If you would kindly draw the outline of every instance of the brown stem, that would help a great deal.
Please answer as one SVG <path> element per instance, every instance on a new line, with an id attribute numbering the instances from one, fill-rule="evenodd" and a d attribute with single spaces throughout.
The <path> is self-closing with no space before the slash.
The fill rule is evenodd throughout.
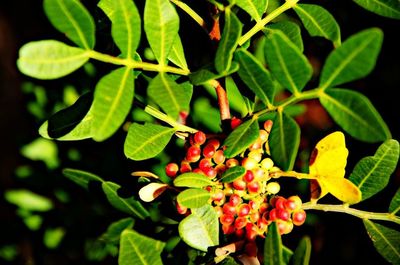
<path id="1" fill-rule="evenodd" d="M 220 113 L 221 121 L 232 119 L 231 118 L 229 106 L 229 103 L 227 95 L 225 90 L 217 80 L 213 80 L 212 79 L 211 84 L 216 90 L 216 91 L 218 102 Z"/>

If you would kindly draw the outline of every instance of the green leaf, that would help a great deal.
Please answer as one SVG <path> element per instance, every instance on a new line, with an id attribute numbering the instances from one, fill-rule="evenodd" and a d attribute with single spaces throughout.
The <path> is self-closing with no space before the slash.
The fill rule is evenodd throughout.
<path id="1" fill-rule="evenodd" d="M 64 176 L 65 176 L 77 184 L 86 189 L 88 189 L 88 186 L 90 181 L 99 182 L 104 182 L 103 179 L 96 175 L 89 172 L 84 171 L 70 168 L 64 168 L 62 172 Z"/>
<path id="2" fill-rule="evenodd" d="M 180 175 L 175 178 L 173 182 L 174 186 L 179 187 L 204 188 L 203 187 L 216 185 L 216 183 L 214 182 L 206 176 L 202 174 L 196 173 L 188 172 Z"/>
<path id="3" fill-rule="evenodd" d="M 179 204 L 188 208 L 199 208 L 203 206 L 207 203 L 210 198 L 210 194 L 207 190 L 196 188 L 189 188 L 179 193 L 177 197 L 177 200 Z"/>
<path id="4" fill-rule="evenodd" d="M 19 57 L 17 61 L 17 66 L 22 73 L 31 77 L 42 79 L 54 79 L 62 77 L 71 73 L 81 67 L 89 58 L 87 51 L 79 48 L 69 46 L 61 42 L 53 40 L 44 40 L 40 41 L 30 42 L 21 47 L 19 53 Z"/>
<path id="5" fill-rule="evenodd" d="M 363 221 L 369 236 L 378 252 L 389 262 L 393 264 L 400 264 L 400 232 L 391 228 L 378 224 L 367 219 L 364 219 Z"/>
<path id="6" fill-rule="evenodd" d="M 386 140 L 391 138 L 391 134 L 387 126 L 378 112 L 374 107 L 367 97 L 358 92 L 345 89 L 328 89 L 320 97 L 320 102 L 332 117 L 337 124 L 353 137 L 366 142 L 377 142 Z"/>
<path id="7" fill-rule="evenodd" d="M 268 0 L 236 0 L 235 4 L 248 13 L 251 17 L 257 21 L 261 21 L 262 16 L 266 10 Z"/>
<path id="8" fill-rule="evenodd" d="M 362 192 L 362 201 L 374 195 L 383 189 L 388 184 L 391 175 L 396 168 L 399 157 L 399 144 L 396 140 L 390 139 L 381 144 L 374 155 L 362 158 L 356 165 L 353 171 L 349 176 L 349 180 L 353 182 Z"/>
<path id="9" fill-rule="evenodd" d="M 240 77 L 247 86 L 261 101 L 267 105 L 272 103 L 274 99 L 275 91 L 275 87 L 271 76 L 268 70 L 262 66 L 260 62 L 250 53 L 243 49 L 239 49 L 235 54 L 235 59 L 239 62 L 240 66 L 238 73 Z"/>
<path id="10" fill-rule="evenodd" d="M 176 83 L 168 74 L 164 73 L 159 73 L 156 77 L 151 80 L 147 90 L 148 95 L 170 116 L 177 119 L 181 111 L 189 109 L 189 105 L 192 94 L 192 88 L 186 90 L 185 87 Z"/>
<path id="11" fill-rule="evenodd" d="M 44 10 L 48 18 L 55 28 L 65 35 L 77 45 L 88 50 L 94 48 L 95 44 L 95 24 L 92 17 L 81 2 L 77 0 L 44 0 Z"/>
<path id="12" fill-rule="evenodd" d="M 389 212 L 395 215 L 400 215 L 400 188 L 399 188 L 396 193 L 395 195 L 392 199 L 389 208 Z"/>
<path id="13" fill-rule="evenodd" d="M 400 19 L 400 2 L 397 0 L 352 0 L 356 3 L 367 10 L 382 16 L 396 19 Z"/>
<path id="14" fill-rule="evenodd" d="M 162 265 L 161 253 L 165 246 L 164 242 L 142 235 L 131 229 L 127 229 L 122 232 L 120 242 L 120 249 L 118 259 L 118 264 L 121 265 Z"/>
<path id="15" fill-rule="evenodd" d="M 322 69 L 320 79 L 320 87 L 325 88 L 331 87 L 365 77 L 372 71 L 376 63 L 377 58 L 380 51 L 383 39 L 383 34 L 381 30 L 376 28 L 367 29 L 351 36 L 339 47 L 330 53 Z"/>
<path id="16" fill-rule="evenodd" d="M 179 26 L 179 17 L 175 9 L 171 3 L 167 0 L 147 0 L 145 4 L 144 15 L 144 28 L 148 41 L 153 52 L 157 60 L 161 64 L 165 64 L 167 58 L 174 44 L 176 38 L 178 34 Z"/>
<path id="17" fill-rule="evenodd" d="M 148 159 L 154 157 L 160 153 L 168 143 L 175 131 L 175 129 L 154 124 L 146 123 L 142 125 L 135 123 L 133 123 L 129 128 L 128 134 L 125 140 L 124 147 L 124 152 L 127 157 L 133 160 L 143 160 Z"/>
<path id="18" fill-rule="evenodd" d="M 94 120 L 92 126 L 93 139 L 97 141 L 102 141 L 114 134 L 124 121 L 130 110 L 133 101 L 134 93 L 134 82 L 132 69 L 123 67 L 114 70 L 100 79 L 96 86 L 94 95 L 93 108 L 93 112 Z"/>
<path id="19" fill-rule="evenodd" d="M 274 120 L 274 124 L 271 131 L 269 138 L 269 144 L 272 158 L 277 165 L 283 170 L 291 170 L 294 165 L 298 150 L 300 141 L 300 129 L 298 125 L 295 120 L 283 112 L 278 112 Z"/>
<path id="20" fill-rule="evenodd" d="M 56 227 L 58 228 L 47 228 L 44 233 L 43 238 L 43 244 L 49 249 L 55 249 L 58 247 L 66 232 L 66 230 L 65 229 L 61 227 Z"/>
<path id="21" fill-rule="evenodd" d="M 236 167 L 229 168 L 223 173 L 221 177 L 220 182 L 225 183 L 230 183 L 239 178 L 245 175 L 246 171 L 246 170 L 244 167 L 240 166 L 234 166 Z"/>
<path id="22" fill-rule="evenodd" d="M 259 125 L 257 119 L 252 119 L 245 122 L 240 125 L 225 139 L 224 144 L 227 147 L 224 151 L 225 156 L 229 158 L 234 157 L 242 152 L 249 147 L 252 143 L 256 141 L 259 136 Z"/>
<path id="23" fill-rule="evenodd" d="M 188 69 L 188 67 L 185 56 L 184 51 L 182 44 L 181 39 L 178 34 L 178 36 L 176 36 L 175 40 L 170 53 L 168 56 L 168 59 L 176 65 L 184 69 Z"/>
<path id="24" fill-rule="evenodd" d="M 301 34 L 301 30 L 299 25 L 293 22 L 285 20 L 272 24 L 268 25 L 265 29 L 264 32 L 268 33 L 270 31 L 280 30 L 281 31 L 296 45 L 302 53 L 304 49 L 303 42 Z"/>
<path id="25" fill-rule="evenodd" d="M 58 156 L 58 148 L 55 142 L 50 140 L 41 138 L 37 138 L 30 143 L 22 147 L 20 151 L 23 156 L 31 160 L 36 161 L 43 161 L 49 169 L 54 169 L 58 167 L 60 162 Z"/>
<path id="26" fill-rule="evenodd" d="M 105 180 L 102 184 L 102 188 L 110 204 L 115 208 L 121 211 L 134 216 L 141 219 L 144 219 L 149 216 L 149 212 L 143 207 L 141 203 L 133 198 L 123 198 L 118 195 L 118 190 L 120 189 L 120 185 Z"/>
<path id="27" fill-rule="evenodd" d="M 234 52 L 237 46 L 239 39 L 241 36 L 242 29 L 242 25 L 240 21 L 233 12 L 229 9 L 225 9 L 224 26 L 222 34 L 221 39 L 218 46 L 215 57 L 215 68 L 218 73 L 224 73 L 231 69 L 232 61 Z"/>
<path id="28" fill-rule="evenodd" d="M 265 45 L 265 54 L 267 63 L 273 75 L 281 84 L 293 93 L 300 92 L 311 78 L 312 76 L 312 68 L 304 54 L 302 54 L 298 47 L 281 31 L 274 31 L 267 35 L 267 39 Z"/>
<path id="29" fill-rule="evenodd" d="M 124 218 L 110 224 L 105 232 L 99 237 L 99 240 L 109 243 L 116 244 L 120 241 L 120 237 L 123 230 L 132 228 L 134 224 L 135 219 L 128 217 L 129 218 Z"/>
<path id="30" fill-rule="evenodd" d="M 219 244 L 219 225 L 217 212 L 209 204 L 197 209 L 192 209 L 192 213 L 180 222 L 178 227 L 180 236 L 185 243 L 194 248 L 203 251 L 207 251 L 207 247 L 215 246 Z"/>
<path id="31" fill-rule="evenodd" d="M 281 236 L 280 236 L 276 222 L 272 222 L 268 227 L 268 232 L 265 239 L 264 248 L 264 264 L 273 265 L 282 265 L 283 263 L 282 248 L 282 243 Z"/>
<path id="32" fill-rule="evenodd" d="M 134 58 L 135 52 L 139 44 L 140 39 L 141 27 L 141 21 L 139 13 L 136 6 L 133 1 L 127 0 L 118 0 L 114 2 L 107 0 L 103 0 L 99 2 L 98 6 L 105 12 L 112 22 L 112 26 L 111 30 L 113 39 L 125 58 Z"/>
<path id="33" fill-rule="evenodd" d="M 20 208 L 29 211 L 34 211 L 45 212 L 51 210 L 54 206 L 51 200 L 45 197 L 35 193 L 29 190 L 23 189 L 11 189 L 13 190 L 8 190 L 4 192 L 4 197 L 8 202 L 18 206 Z"/>
<path id="34" fill-rule="evenodd" d="M 310 260 L 311 251 L 312 247 L 310 238 L 307 236 L 306 236 L 301 239 L 301 240 L 294 253 L 293 258 L 293 265 L 308 265 Z"/>
<path id="35" fill-rule="evenodd" d="M 216 133 L 221 132 L 220 121 L 220 114 L 219 110 L 212 105 L 211 104 L 209 99 L 204 97 L 200 97 L 195 100 L 193 105 L 193 109 L 192 116 L 194 123 L 198 124 L 200 127 L 199 123 L 200 124 L 205 127 L 211 132 Z"/>
<path id="36" fill-rule="evenodd" d="M 216 80 L 226 76 L 229 76 L 239 70 L 239 64 L 235 62 L 232 62 L 231 67 L 227 72 L 221 73 L 215 73 L 214 70 L 209 67 L 200 69 L 190 74 L 189 73 L 189 78 L 192 84 L 195 85 L 202 85 L 206 83 L 211 80 Z"/>
<path id="37" fill-rule="evenodd" d="M 247 109 L 245 100 L 238 88 L 235 82 L 231 76 L 226 76 L 225 81 L 226 91 L 229 103 L 230 109 L 238 112 L 241 116 L 242 117 L 249 113 L 249 110 Z"/>
<path id="38" fill-rule="evenodd" d="M 318 5 L 308 4 L 295 4 L 294 9 L 297 14 L 310 35 L 315 36 L 323 37 L 333 42 L 335 46 L 339 46 L 341 42 L 340 29 L 338 24 L 332 14 L 324 8 Z"/>

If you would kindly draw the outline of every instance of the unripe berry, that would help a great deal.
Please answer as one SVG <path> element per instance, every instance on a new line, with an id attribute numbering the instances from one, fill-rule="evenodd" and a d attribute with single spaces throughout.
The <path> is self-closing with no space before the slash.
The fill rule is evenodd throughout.
<path id="1" fill-rule="evenodd" d="M 242 179 L 244 178 L 239 178 L 234 181 L 233 182 L 232 184 L 234 188 L 235 189 L 240 191 L 244 191 L 246 187 L 246 182 Z"/>
<path id="2" fill-rule="evenodd" d="M 267 141 L 269 137 L 269 133 L 265 130 L 261 130 L 263 129 L 259 130 L 260 133 L 259 138 L 261 141 L 263 143 Z"/>
<path id="3" fill-rule="evenodd" d="M 271 194 L 276 194 L 280 191 L 280 187 L 279 183 L 275 182 L 269 182 L 266 187 L 266 191 Z"/>
<path id="4" fill-rule="evenodd" d="M 237 159 L 231 158 L 229 159 L 225 162 L 225 165 L 229 168 L 236 166 L 240 165 L 239 164 L 239 161 Z"/>
<path id="5" fill-rule="evenodd" d="M 223 152 L 223 150 L 217 150 L 213 156 L 213 161 L 217 164 L 222 164 L 225 160 L 225 156 Z"/>
<path id="6" fill-rule="evenodd" d="M 225 195 L 223 191 L 219 189 L 218 189 L 214 191 L 211 197 L 213 201 L 220 201 L 224 199 Z"/>
<path id="7" fill-rule="evenodd" d="M 256 150 L 258 150 L 262 148 L 262 143 L 260 139 L 257 139 L 254 143 L 250 145 L 248 149 L 251 151 Z"/>
<path id="8" fill-rule="evenodd" d="M 192 162 L 197 162 L 200 158 L 201 152 L 200 147 L 196 146 L 190 146 L 187 151 L 186 153 L 186 157 L 185 157 L 187 161 Z"/>
<path id="9" fill-rule="evenodd" d="M 283 234 L 287 234 L 291 232 L 293 228 L 293 226 L 292 222 L 288 221 L 278 220 L 276 222 L 278 229 L 278 230 L 281 235 Z"/>
<path id="10" fill-rule="evenodd" d="M 212 158 L 214 155 L 216 151 L 216 150 L 213 144 L 208 143 L 203 149 L 203 153 L 202 151 L 204 157 L 207 158 Z"/>
<path id="11" fill-rule="evenodd" d="M 176 176 L 178 171 L 179 171 L 179 166 L 175 163 L 171 163 L 167 164 L 165 168 L 165 173 L 166 171 L 167 176 L 172 178 Z"/>
<path id="12" fill-rule="evenodd" d="M 258 193 L 260 190 L 260 183 L 257 181 L 251 181 L 253 182 L 247 183 L 247 189 L 249 193 Z"/>
<path id="13" fill-rule="evenodd" d="M 229 225 L 233 223 L 235 218 L 234 217 L 233 215 L 229 214 L 223 214 L 220 218 L 220 223 L 223 225 Z"/>
<path id="14" fill-rule="evenodd" d="M 248 157 L 249 157 L 255 160 L 257 163 L 261 161 L 262 155 L 262 151 L 261 149 L 257 149 L 257 150 L 250 151 L 248 155 Z"/>
<path id="15" fill-rule="evenodd" d="M 249 205 L 244 203 L 245 204 L 241 204 L 238 209 L 237 211 L 237 215 L 240 216 L 247 216 L 250 212 L 250 207 Z"/>
<path id="16" fill-rule="evenodd" d="M 302 203 L 302 201 L 299 196 L 291 196 L 288 198 L 287 199 L 285 203 L 285 206 L 288 210 L 292 211 L 301 209 Z"/>
<path id="17" fill-rule="evenodd" d="M 199 131 L 195 133 L 193 137 L 194 141 L 195 144 L 200 145 L 204 144 L 206 140 L 206 136 L 203 132 Z"/>
<path id="18" fill-rule="evenodd" d="M 303 224 L 305 222 L 306 218 L 306 212 L 302 209 L 301 209 L 294 212 L 293 211 L 292 217 L 292 221 L 294 225 L 299 226 Z"/>
<path id="19" fill-rule="evenodd" d="M 239 195 L 235 194 L 232 194 L 229 199 L 229 204 L 232 206 L 236 206 L 240 204 L 241 202 L 242 204 L 242 199 Z"/>
<path id="20" fill-rule="evenodd" d="M 250 182 L 254 180 L 254 175 L 252 171 L 251 170 L 247 170 L 244 176 L 243 175 L 243 180 L 247 182 Z"/>
<path id="21" fill-rule="evenodd" d="M 253 212 L 255 213 L 250 214 L 250 221 L 254 223 L 256 223 L 260 218 L 260 214 L 257 212 Z"/>
<path id="22" fill-rule="evenodd" d="M 262 169 L 269 170 L 273 167 L 274 163 L 271 158 L 264 158 L 261 162 L 260 164 Z"/>
<path id="23" fill-rule="evenodd" d="M 216 212 L 218 217 L 221 217 L 223 213 L 222 207 L 220 206 L 215 206 L 214 209 Z"/>
<path id="24" fill-rule="evenodd" d="M 256 167 L 258 163 L 258 162 L 251 158 L 247 157 L 242 160 L 241 164 L 246 170 L 250 170 L 256 168 Z"/>
<path id="25" fill-rule="evenodd" d="M 241 216 L 237 217 L 234 223 L 234 227 L 237 229 L 241 229 L 245 227 L 247 223 L 247 219 L 244 217 Z"/>

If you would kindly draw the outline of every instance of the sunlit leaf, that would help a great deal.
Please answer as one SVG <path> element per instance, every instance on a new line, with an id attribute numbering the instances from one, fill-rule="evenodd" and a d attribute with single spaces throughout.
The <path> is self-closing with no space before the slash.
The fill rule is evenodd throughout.
<path id="1" fill-rule="evenodd" d="M 266 10 L 268 0 L 236 0 L 236 5 L 248 13 L 251 17 L 257 21 L 260 21 L 262 16 Z"/>
<path id="2" fill-rule="evenodd" d="M 148 211 L 142 206 L 140 202 L 136 200 L 132 197 L 128 198 L 123 198 L 118 195 L 118 191 L 121 187 L 117 184 L 112 182 L 106 181 L 102 183 L 102 188 L 108 200 L 112 206 L 119 210 L 132 215 L 141 219 L 144 219 L 149 216 Z"/>
<path id="3" fill-rule="evenodd" d="M 311 155 L 309 166 L 309 174 L 313 177 L 315 177 L 321 189 L 321 193 L 317 199 L 321 198 L 328 193 L 330 193 L 337 198 L 345 203 L 354 204 L 361 201 L 361 193 L 357 186 L 347 179 L 344 178 L 345 174 L 345 169 L 347 162 L 348 151 L 346 147 L 344 133 L 337 131 L 326 136 L 317 143 Z M 332 161 L 336 161 L 333 164 Z"/>
<path id="4" fill-rule="evenodd" d="M 184 219 L 179 223 L 179 234 L 185 243 L 192 247 L 203 251 L 207 251 L 208 247 L 215 246 L 219 244 L 219 225 L 217 212 L 209 204 L 197 209 L 192 209 L 192 213 Z"/>
<path id="5" fill-rule="evenodd" d="M 128 68 L 118 68 L 100 79 L 96 86 L 94 95 L 93 108 L 93 113 L 94 119 L 92 125 L 93 140 L 102 141 L 110 137 L 121 126 L 129 112 L 132 105 L 134 94 L 134 83 L 132 70 Z"/>
<path id="6" fill-rule="evenodd" d="M 159 73 L 156 77 L 151 80 L 147 90 L 148 95 L 170 116 L 176 119 L 179 115 L 179 112 L 188 110 L 190 101 L 192 94 L 192 90 L 191 86 L 187 87 L 176 83 L 170 76 L 164 73 Z"/>
<path id="7" fill-rule="evenodd" d="M 273 102 L 275 93 L 275 86 L 273 82 L 272 78 L 268 70 L 264 67 L 257 60 L 251 53 L 243 49 L 239 49 L 235 54 L 235 59 L 239 62 L 240 66 L 238 73 L 240 77 L 250 90 L 263 102 L 267 105 Z"/>
<path id="8" fill-rule="evenodd" d="M 76 44 L 81 47 L 87 49 L 93 49 L 95 45 L 95 24 L 93 18 L 80 1 L 76 0 L 44 0 L 44 9 L 47 16 L 54 27 L 64 34 Z"/>
<path id="9" fill-rule="evenodd" d="M 390 212 L 395 215 L 400 215 L 400 188 L 399 188 L 394 196 L 391 201 L 389 208 L 389 212 Z"/>
<path id="10" fill-rule="evenodd" d="M 229 158 L 234 157 L 242 152 L 247 148 L 254 142 L 256 141 L 259 136 L 259 125 L 257 119 L 252 119 L 245 122 L 240 125 L 225 139 L 224 144 L 226 148 L 224 151 L 225 156 Z"/>
<path id="11" fill-rule="evenodd" d="M 19 53 L 19 57 L 17 61 L 17 66 L 22 73 L 29 76 L 40 79 L 54 79 L 62 77 L 71 73 L 81 67 L 89 58 L 87 51 L 83 50 L 84 49 L 69 46 L 61 42 L 53 40 L 42 40 L 40 41 L 30 42 L 21 47 Z"/>
<path id="12" fill-rule="evenodd" d="M 264 251 L 264 264 L 275 265 L 282 265 L 283 263 L 282 248 L 282 242 L 276 222 L 272 222 L 268 227 L 268 231 L 266 237 L 265 236 Z"/>
<path id="13" fill-rule="evenodd" d="M 294 8 L 295 11 L 300 18 L 304 26 L 308 32 L 312 36 L 318 36 L 323 37 L 333 42 L 335 46 L 339 46 L 341 41 L 340 33 L 340 29 L 338 24 L 335 19 L 331 14 L 331 13 L 321 6 L 317 5 L 309 4 L 296 4 Z"/>
<path id="14" fill-rule="evenodd" d="M 304 49 L 300 26 L 297 23 L 290 21 L 283 20 L 276 23 L 271 24 L 266 27 L 264 31 L 268 34 L 269 31 L 279 30 L 283 32 L 299 49 L 302 53 Z"/>
<path id="15" fill-rule="evenodd" d="M 146 123 L 142 125 L 135 123 L 133 123 L 129 128 L 128 134 L 125 140 L 124 147 L 124 152 L 127 157 L 133 160 L 143 160 L 151 158 L 155 156 L 161 152 L 170 140 L 175 131 L 175 128 L 166 127 L 154 124 Z"/>
<path id="16" fill-rule="evenodd" d="M 69 168 L 65 168 L 62 172 L 64 176 L 65 176 L 79 185 L 88 190 L 88 186 L 90 181 L 99 182 L 103 182 L 103 179 L 102 179 L 98 176 L 89 172 L 84 171 L 76 169 Z"/>
<path id="17" fill-rule="evenodd" d="M 118 265 L 130 265 L 134 264 L 141 265 L 162 265 L 161 252 L 165 246 L 164 242 L 142 235 L 131 229 L 127 229 L 122 232 L 120 242 L 120 249 L 118 259 Z"/>
<path id="18" fill-rule="evenodd" d="M 229 168 L 223 173 L 221 177 L 220 182 L 225 183 L 230 183 L 239 178 L 245 175 L 246 171 L 246 170 L 244 167 L 240 166 L 234 166 L 236 167 Z"/>
<path id="19" fill-rule="evenodd" d="M 376 63 L 377 58 L 380 51 L 383 39 L 383 34 L 381 30 L 376 28 L 369 29 L 366 29 L 358 33 L 353 35 L 344 41 L 341 46 L 332 51 L 329 55 L 322 69 L 320 77 L 320 87 L 325 88 L 332 87 L 358 79 L 362 78 L 369 74 L 373 69 Z"/>
<path id="20" fill-rule="evenodd" d="M 267 39 L 265 45 L 265 54 L 267 63 L 273 75 L 282 85 L 293 93 L 301 91 L 309 80 L 311 79 L 312 73 L 312 68 L 306 57 L 294 43 L 282 32 L 277 30 L 267 34 Z"/>
<path id="21" fill-rule="evenodd" d="M 178 34 L 176 37 L 173 45 L 171 51 L 168 56 L 168 59 L 176 65 L 184 69 L 188 69 L 188 67 L 185 56 L 184 51 L 182 44 L 181 39 Z"/>
<path id="22" fill-rule="evenodd" d="M 43 238 L 43 242 L 46 247 L 50 249 L 54 249 L 58 247 L 62 240 L 66 232 L 66 230 L 65 229 L 61 227 L 56 227 L 58 228 L 47 228 L 45 231 Z"/>
<path id="23" fill-rule="evenodd" d="M 247 109 L 244 97 L 239 90 L 235 82 L 231 76 L 225 77 L 225 81 L 226 91 L 229 103 L 230 109 L 236 111 L 243 117 L 248 113 L 249 113 L 249 110 Z"/>
<path id="24" fill-rule="evenodd" d="M 308 265 L 310 261 L 311 249 L 312 247 L 310 238 L 307 236 L 306 236 L 302 238 L 297 247 L 293 255 L 293 265 Z"/>
<path id="25" fill-rule="evenodd" d="M 174 186 L 179 187 L 204 188 L 203 187 L 209 186 L 213 186 L 217 183 L 214 182 L 206 176 L 202 174 L 190 172 L 188 172 L 180 175 L 175 178 L 173 182 Z"/>
<path id="26" fill-rule="evenodd" d="M 209 194 L 211 193 L 206 190 L 197 188 L 189 188 L 179 193 L 177 197 L 177 200 L 179 204 L 188 208 L 198 208 L 204 206 L 208 201 L 211 195 Z"/>
<path id="27" fill-rule="evenodd" d="M 352 0 L 356 3 L 367 10 L 382 16 L 396 19 L 400 19 L 400 2 L 397 0 Z"/>
<path id="28" fill-rule="evenodd" d="M 58 156 L 58 150 L 57 146 L 53 141 L 41 138 L 39 138 L 26 145 L 21 148 L 21 154 L 27 158 L 34 161 L 43 161 L 49 169 L 54 169 L 58 167 L 60 162 Z"/>
<path id="29" fill-rule="evenodd" d="M 163 183 L 158 183 L 154 182 L 146 185 L 139 190 L 139 196 L 142 201 L 146 202 L 150 202 L 154 200 L 159 196 L 167 189 L 168 185 Z"/>
<path id="30" fill-rule="evenodd" d="M 4 196 L 7 202 L 17 205 L 20 208 L 30 211 L 36 211 L 45 212 L 50 210 L 54 208 L 52 201 L 45 197 L 35 193 L 29 190 L 23 189 L 8 190 L 4 192 Z"/>
<path id="31" fill-rule="evenodd" d="M 391 133 L 384 121 L 378 112 L 367 97 L 360 93 L 359 92 L 345 89 L 328 89 L 320 97 L 320 101 L 323 106 L 328 112 L 336 123 L 352 136 L 360 140 L 368 142 L 377 142 L 386 140 L 391 138 Z"/>
<path id="32" fill-rule="evenodd" d="M 283 112 L 278 112 L 274 120 L 274 124 L 271 131 L 269 138 L 269 144 L 271 152 L 271 155 L 274 161 L 281 169 L 286 170 L 290 170 L 293 168 L 295 159 L 296 158 L 300 141 L 300 129 L 295 120 Z"/>
<path id="33" fill-rule="evenodd" d="M 363 221 L 369 236 L 378 252 L 389 262 L 393 264 L 400 264 L 400 232 L 391 228 L 387 227 L 371 221 L 365 218 Z"/>
<path id="34" fill-rule="evenodd" d="M 149 43 L 152 50 L 157 60 L 160 64 L 164 64 L 174 44 L 176 36 L 178 35 L 179 25 L 179 17 L 173 5 L 167 0 L 147 0 L 145 4 L 144 15 L 144 29 Z"/>
<path id="35" fill-rule="evenodd" d="M 374 195 L 383 189 L 388 183 L 392 174 L 396 168 L 399 157 L 399 143 L 395 140 L 391 139 L 386 141 L 381 145 L 373 156 L 365 157 L 358 162 L 355 167 L 349 178 L 362 192 L 362 201 Z"/>
<path id="36" fill-rule="evenodd" d="M 242 29 L 242 25 L 240 21 L 236 16 L 230 9 L 226 9 L 224 13 L 225 14 L 224 19 L 224 26 L 222 34 L 221 39 L 218 46 L 215 57 L 215 68 L 218 73 L 223 73 L 228 71 L 231 67 L 233 55 L 241 35 Z"/>

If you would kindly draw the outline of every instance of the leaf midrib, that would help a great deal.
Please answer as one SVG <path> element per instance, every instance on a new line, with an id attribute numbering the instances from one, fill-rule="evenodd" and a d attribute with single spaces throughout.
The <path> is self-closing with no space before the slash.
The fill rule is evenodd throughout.
<path id="1" fill-rule="evenodd" d="M 367 219 L 364 220 L 369 223 L 370 226 L 374 229 L 375 229 L 376 233 L 378 233 L 385 242 L 393 251 L 398 257 L 400 257 L 400 253 L 397 250 L 385 236 L 380 231 L 373 222 Z"/>
<path id="2" fill-rule="evenodd" d="M 322 29 L 317 22 L 313 17 L 309 15 L 309 13 L 305 11 L 302 7 L 299 6 L 301 5 L 297 5 L 293 8 L 297 9 L 305 15 L 312 23 L 322 35 L 324 37 L 327 39 L 329 39 L 329 37 Z"/>
<path id="3" fill-rule="evenodd" d="M 175 130 L 176 129 L 172 128 L 163 131 L 151 137 L 147 138 L 147 140 L 145 141 L 139 146 L 133 150 L 134 151 L 130 153 L 130 156 L 133 157 L 136 153 L 140 153 L 149 143 L 153 142 L 157 139 L 162 137 L 165 135 L 166 135 Z"/>
<path id="4" fill-rule="evenodd" d="M 376 162 L 374 165 L 374 166 L 362 180 L 359 184 L 358 186 L 361 190 L 361 188 L 367 179 L 371 176 L 372 172 L 374 172 L 377 167 L 384 161 L 386 156 L 388 153 L 390 149 L 391 148 L 387 148 L 382 155 L 378 158 L 375 156 L 377 155 L 371 156 L 376 159 L 377 159 L 377 164 Z"/>

